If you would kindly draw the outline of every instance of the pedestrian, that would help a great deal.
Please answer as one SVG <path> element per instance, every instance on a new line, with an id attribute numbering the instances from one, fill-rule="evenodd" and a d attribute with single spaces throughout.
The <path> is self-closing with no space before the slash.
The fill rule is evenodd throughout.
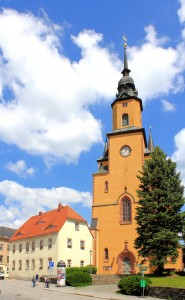
<path id="1" fill-rule="evenodd" d="M 36 281 L 36 285 L 38 285 L 39 277 L 39 275 L 37 273 L 35 277 Z"/>
<path id="2" fill-rule="evenodd" d="M 46 288 L 47 286 L 47 278 L 46 274 L 44 278 L 45 286 Z"/>
<path id="3" fill-rule="evenodd" d="M 46 276 L 46 287 L 49 288 L 49 278 L 50 277 Z"/>
<path id="4" fill-rule="evenodd" d="M 32 286 L 35 287 L 35 284 L 36 280 L 34 276 L 32 278 Z"/>

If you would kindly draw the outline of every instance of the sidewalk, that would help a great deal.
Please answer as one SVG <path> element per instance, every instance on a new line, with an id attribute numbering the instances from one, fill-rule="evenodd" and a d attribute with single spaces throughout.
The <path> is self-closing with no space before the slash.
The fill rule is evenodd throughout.
<path id="1" fill-rule="evenodd" d="M 49 289 L 46 290 L 48 290 L 57 292 L 61 293 L 72 294 L 83 296 L 89 296 L 93 298 L 94 297 L 101 299 L 121 300 L 129 300 L 127 299 L 133 300 L 137 300 L 143 298 L 141 295 L 141 297 L 118 294 L 116 292 L 118 289 L 116 285 L 95 285 L 84 287 L 72 287 L 68 286 L 62 287 L 57 287 L 55 284 L 51 284 Z M 156 298 L 150 297 L 144 297 L 145 299 L 150 300 L 156 300 Z"/>

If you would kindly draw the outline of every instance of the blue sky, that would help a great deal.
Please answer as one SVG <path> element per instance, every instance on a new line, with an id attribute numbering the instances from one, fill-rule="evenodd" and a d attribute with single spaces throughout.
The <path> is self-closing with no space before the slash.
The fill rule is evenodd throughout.
<path id="1" fill-rule="evenodd" d="M 33 214 L 55 208 L 60 201 L 64 205 L 68 204 L 90 222 L 92 193 L 92 175 L 97 169 L 96 159 L 101 158 L 106 133 L 112 130 L 112 119 L 111 104 L 115 99 L 118 84 L 123 66 L 123 36 L 126 35 L 129 67 L 140 98 L 144 101 L 143 126 L 146 130 L 147 139 L 151 125 L 155 145 L 160 146 L 168 156 L 174 160 L 181 175 L 182 183 L 185 184 L 185 123 L 184 119 L 185 109 L 185 0 L 113 0 L 80 0 L 76 1 L 36 0 L 1 0 L 0 21 L 0 213 L 1 226 L 18 227 Z"/>

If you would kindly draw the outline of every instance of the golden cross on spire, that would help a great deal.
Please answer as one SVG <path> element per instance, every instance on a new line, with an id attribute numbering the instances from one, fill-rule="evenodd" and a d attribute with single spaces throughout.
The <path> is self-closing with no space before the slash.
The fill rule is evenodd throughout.
<path id="1" fill-rule="evenodd" d="M 124 42 L 124 47 L 126 50 L 127 44 L 127 37 L 126 39 L 125 34 L 123 38 Z"/>

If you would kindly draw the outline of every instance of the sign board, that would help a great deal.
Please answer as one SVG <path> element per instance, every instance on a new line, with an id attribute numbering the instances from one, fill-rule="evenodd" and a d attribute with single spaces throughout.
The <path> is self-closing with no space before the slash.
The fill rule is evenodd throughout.
<path id="1" fill-rule="evenodd" d="M 50 261 L 49 264 L 49 268 L 53 268 L 54 266 L 54 262 Z"/>
<path id="2" fill-rule="evenodd" d="M 140 287 L 145 288 L 146 286 L 146 280 L 142 279 L 141 281 L 140 279 Z"/>
<path id="3" fill-rule="evenodd" d="M 112 270 L 112 267 L 110 266 L 103 266 L 103 270 L 105 271 L 108 270 Z"/>

